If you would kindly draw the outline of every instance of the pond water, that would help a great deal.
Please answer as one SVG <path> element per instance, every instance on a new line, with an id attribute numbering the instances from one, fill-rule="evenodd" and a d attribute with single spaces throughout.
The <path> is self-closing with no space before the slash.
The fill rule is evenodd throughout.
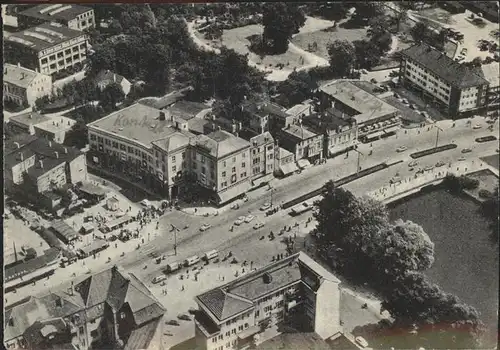
<path id="1" fill-rule="evenodd" d="M 438 284 L 444 291 L 454 294 L 464 302 L 475 307 L 481 314 L 481 318 L 488 328 L 484 345 L 493 345 L 496 341 L 499 277 L 498 252 L 490 237 L 491 232 L 488 221 L 480 214 L 478 204 L 471 199 L 451 194 L 442 189 L 437 189 L 430 192 L 417 194 L 391 206 L 391 220 L 401 218 L 405 220 L 411 220 L 421 225 L 435 244 L 435 263 L 426 273 L 432 281 Z"/>

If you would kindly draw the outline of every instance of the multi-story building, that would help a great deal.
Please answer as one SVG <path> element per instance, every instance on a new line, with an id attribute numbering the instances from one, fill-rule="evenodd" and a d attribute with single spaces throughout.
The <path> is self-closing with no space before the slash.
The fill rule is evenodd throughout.
<path id="1" fill-rule="evenodd" d="M 269 132 L 265 132 L 250 139 L 251 149 L 251 171 L 252 181 L 262 177 L 269 178 L 273 176 L 274 170 L 274 164 L 275 162 L 274 157 L 275 149 L 274 140 L 272 136 Z"/>
<path id="2" fill-rule="evenodd" d="M 191 143 L 190 158 L 190 171 L 197 183 L 211 192 L 214 202 L 220 205 L 229 201 L 247 192 L 251 187 L 251 170 L 250 143 L 223 130 L 219 130 L 206 135 L 199 135 L 195 137 Z"/>
<path id="3" fill-rule="evenodd" d="M 295 162 L 295 157 L 293 153 L 281 147 L 275 146 L 275 175 L 280 177 L 289 175 L 299 170 Z"/>
<path id="4" fill-rule="evenodd" d="M 195 318 L 195 335 L 198 348 L 210 350 L 243 349 L 253 343 L 257 335 L 264 332 L 266 328 L 281 325 L 293 324 L 296 330 L 315 332 L 324 340 L 341 331 L 340 318 L 340 299 L 339 280 L 329 272 L 304 253 L 300 252 L 258 270 L 250 272 L 233 281 L 199 295 L 195 299 L 200 309 Z"/>
<path id="5" fill-rule="evenodd" d="M 71 29 L 81 31 L 95 27 L 94 9 L 74 4 L 43 4 L 41 5 L 33 6 L 17 14 L 18 26 L 20 29 L 24 29 L 48 22 L 56 22 Z"/>
<path id="6" fill-rule="evenodd" d="M 330 108 L 321 113 L 316 113 L 302 117 L 303 124 L 318 133 L 322 133 L 324 136 L 324 144 L 323 151 L 324 157 L 329 157 L 347 152 L 352 149 L 353 149 L 357 142 L 358 134 L 358 129 L 355 118 L 341 113 L 331 108 Z"/>
<path id="7" fill-rule="evenodd" d="M 489 83 L 482 75 L 480 69 L 468 67 L 455 61 L 440 51 L 424 43 L 419 43 L 401 52 L 400 81 L 404 86 L 420 91 L 423 95 L 431 98 L 433 102 L 451 117 L 454 118 L 472 115 L 486 106 L 487 102 L 486 96 Z"/>
<path id="8" fill-rule="evenodd" d="M 33 106 L 36 100 L 41 97 L 52 94 L 52 77 L 48 75 L 39 73 L 38 68 L 33 70 L 21 67 L 19 63 L 16 65 L 5 63 L 4 68 L 3 93 L 3 100 L 13 102 L 20 106 Z"/>
<path id="9" fill-rule="evenodd" d="M 351 117 L 355 119 L 358 130 L 358 138 L 362 141 L 366 142 L 394 134 L 400 128 L 401 122 L 399 115 L 399 110 L 377 97 L 346 80 L 339 80 L 320 87 L 319 91 L 320 101 L 320 110 L 324 111 L 331 108 L 331 112 L 337 115 L 341 115 L 343 119 Z"/>
<path id="10" fill-rule="evenodd" d="M 31 135 L 35 135 L 35 130 L 34 126 L 40 123 L 46 122 L 52 119 L 36 112 L 29 112 L 10 117 L 6 124 L 6 127 L 11 133 L 16 134 L 22 133 Z"/>
<path id="11" fill-rule="evenodd" d="M 485 78 L 489 83 L 487 92 L 486 97 L 486 109 L 489 114 L 497 115 L 500 107 L 500 64 L 497 62 L 493 62 L 491 63 L 482 65 L 481 69 L 483 74 Z"/>
<path id="12" fill-rule="evenodd" d="M 11 34 L 4 39 L 4 47 L 5 61 L 16 64 L 18 63 L 22 66 L 49 75 L 72 67 L 79 68 L 87 58 L 87 53 L 88 37 L 84 32 L 67 28 L 60 24 L 53 22 L 49 23 L 45 23 Z"/>
<path id="13" fill-rule="evenodd" d="M 143 283 L 133 275 L 122 272 L 116 266 L 91 276 L 76 285 L 68 286 L 67 290 L 53 291 L 46 295 L 29 297 L 26 301 L 5 308 L 4 344 L 6 348 L 45 349 L 53 348 L 68 349 L 91 349 L 109 347 L 116 349 L 143 349 L 148 348 L 155 334 L 161 332 L 161 319 L 166 311 Z"/>
<path id="14" fill-rule="evenodd" d="M 103 70 L 99 72 L 95 79 L 98 88 L 102 91 L 109 85 L 113 83 L 119 84 L 126 97 L 129 93 L 132 85 L 126 78 L 121 75 L 115 73 L 108 70 Z"/>
<path id="15" fill-rule="evenodd" d="M 5 179 L 6 189 L 10 191 L 18 191 L 39 193 L 43 193 L 62 186 L 68 183 L 74 184 L 87 180 L 87 175 L 86 158 L 82 152 L 74 148 L 64 146 L 49 140 L 30 135 L 19 135 L 7 141 L 5 145 Z"/>
<path id="16" fill-rule="evenodd" d="M 73 119 L 62 116 L 58 116 L 49 120 L 43 121 L 34 125 L 35 135 L 61 144 L 64 143 L 65 138 L 67 133 L 71 130 L 76 123 L 77 122 Z"/>
<path id="17" fill-rule="evenodd" d="M 250 143 L 225 131 L 219 130 L 207 134 L 195 135 L 189 132 L 189 121 L 176 114 L 170 109 L 161 110 L 141 104 L 135 104 L 88 124 L 91 166 L 99 166 L 111 172 L 125 174 L 139 183 L 164 196 L 170 198 L 178 196 L 186 183 L 196 183 L 207 190 L 207 194 L 212 197 L 215 203 L 221 204 L 245 193 L 250 187 L 251 170 Z"/>
<path id="18" fill-rule="evenodd" d="M 307 166 L 309 162 L 322 159 L 323 153 L 323 134 L 313 132 L 299 120 L 297 123 L 289 124 L 280 131 L 279 138 L 279 146 L 293 153 L 296 161 L 300 167 Z"/>

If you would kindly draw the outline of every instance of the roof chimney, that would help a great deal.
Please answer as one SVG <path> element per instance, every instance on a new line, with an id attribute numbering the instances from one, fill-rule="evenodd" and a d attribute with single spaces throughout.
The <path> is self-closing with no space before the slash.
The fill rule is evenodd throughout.
<path id="1" fill-rule="evenodd" d="M 56 151 L 55 153 L 56 159 L 59 159 L 59 152 Z"/>

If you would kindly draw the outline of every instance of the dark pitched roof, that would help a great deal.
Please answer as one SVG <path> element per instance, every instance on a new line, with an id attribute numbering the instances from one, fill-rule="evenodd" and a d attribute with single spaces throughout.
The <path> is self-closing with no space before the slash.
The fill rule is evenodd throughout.
<path id="1" fill-rule="evenodd" d="M 469 68 L 455 61 L 454 60 L 438 50 L 424 43 L 419 43 L 401 52 L 402 55 L 408 57 L 417 62 L 445 81 L 452 85 L 462 88 L 466 88 L 486 84 L 489 82 L 476 72 L 476 70 Z"/>
<path id="2" fill-rule="evenodd" d="M 235 297 L 225 291 L 221 289 L 213 289 L 199 296 L 198 298 L 204 305 L 208 307 L 211 312 L 216 316 L 218 320 L 223 320 L 234 315 L 246 310 L 252 307 L 253 305 L 252 301 L 246 301 L 240 298 Z"/>

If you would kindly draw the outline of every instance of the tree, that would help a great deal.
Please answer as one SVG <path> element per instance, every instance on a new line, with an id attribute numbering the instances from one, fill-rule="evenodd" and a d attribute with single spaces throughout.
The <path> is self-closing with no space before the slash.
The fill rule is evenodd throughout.
<path id="1" fill-rule="evenodd" d="M 104 88 L 100 95 L 100 101 L 99 105 L 107 112 L 112 112 L 110 111 L 116 110 L 116 105 L 124 100 L 125 95 L 121 86 L 117 83 L 111 83 Z"/>
<path id="2" fill-rule="evenodd" d="M 434 245 L 421 226 L 410 221 L 397 220 L 395 223 L 390 225 L 375 233 L 373 239 L 367 242 L 368 250 L 373 262 L 377 262 L 376 266 L 380 269 L 380 275 L 388 275 L 391 281 L 405 276 L 409 273 L 423 271 L 431 267 L 434 261 Z"/>
<path id="3" fill-rule="evenodd" d="M 402 280 L 395 283 L 386 289 L 382 307 L 389 312 L 395 320 L 394 327 L 401 333 L 404 329 L 411 330 L 418 335 L 400 339 L 407 348 L 423 347 L 428 348 L 471 349 L 480 346 L 480 337 L 485 329 L 476 309 L 461 302 L 456 296 L 443 292 L 437 285 L 432 283 L 421 273 L 413 273 L 408 275 Z"/>
<path id="4" fill-rule="evenodd" d="M 355 50 L 353 45 L 349 41 L 345 40 L 337 40 L 328 46 L 328 51 L 330 67 L 336 77 L 345 77 L 349 76 L 351 72 L 355 65 Z"/>
<path id="5" fill-rule="evenodd" d="M 421 22 L 418 22 L 411 28 L 410 33 L 414 41 L 419 42 L 424 41 L 428 34 L 428 30 L 425 24 Z"/>
<path id="6" fill-rule="evenodd" d="M 263 24 L 264 28 L 263 37 L 263 45 L 268 48 L 270 53 L 279 54 L 286 52 L 288 48 L 288 44 L 293 34 L 298 32 L 299 28 L 303 26 L 305 22 L 305 17 L 302 11 L 295 4 L 281 3 L 265 3 L 263 11 Z"/>

